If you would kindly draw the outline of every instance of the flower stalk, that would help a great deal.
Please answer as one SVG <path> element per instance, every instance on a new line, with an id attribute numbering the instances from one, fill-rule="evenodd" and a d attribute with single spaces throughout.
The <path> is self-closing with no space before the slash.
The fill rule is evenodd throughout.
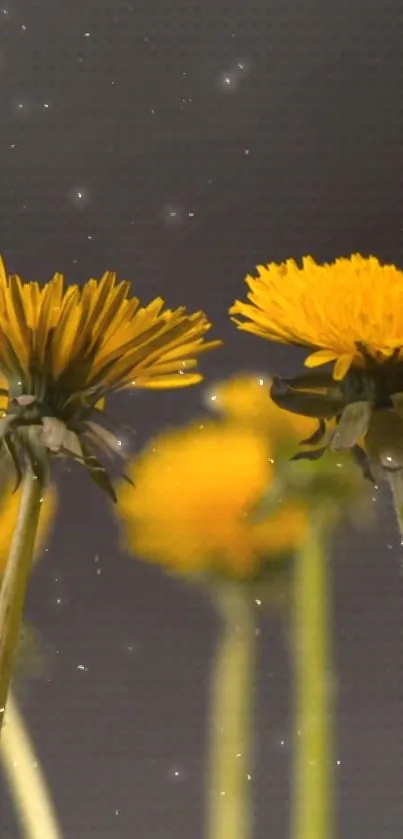
<path id="1" fill-rule="evenodd" d="M 400 538 L 401 543 L 403 543 L 403 476 L 401 470 L 394 472 L 388 472 L 388 478 L 389 486 L 392 494 L 393 502 Z"/>
<path id="2" fill-rule="evenodd" d="M 325 545 L 324 528 L 319 521 L 311 527 L 295 561 L 293 630 L 295 694 L 292 830 L 292 839 L 332 839 L 334 831 L 333 792 L 333 726 L 331 702 L 332 688 L 331 650 L 329 624 L 330 607 L 328 589 L 328 565 Z"/>
<path id="3" fill-rule="evenodd" d="M 2 580 L 0 592 L 0 738 L 5 711 L 8 693 L 11 681 L 16 651 L 18 644 L 21 626 L 21 622 L 34 548 L 42 502 L 43 488 L 42 480 L 27 465 L 23 481 L 21 501 L 17 522 L 6 567 Z"/>
<path id="4" fill-rule="evenodd" d="M 222 627 L 211 678 L 210 713 L 210 746 L 207 799 L 207 839 L 222 839 L 227 836 L 233 839 L 251 839 L 253 827 L 253 814 L 250 775 L 253 756 L 252 729 L 253 710 L 252 701 L 255 636 L 254 605 L 241 583 L 221 584 L 214 589 L 214 600 L 222 622 Z"/>
<path id="5" fill-rule="evenodd" d="M 15 699 L 11 692 L 8 699 L 7 708 L 0 749 L 0 757 L 3 769 L 15 807 L 16 815 L 21 827 L 22 835 L 27 839 L 62 839 L 62 835 L 47 786 L 45 777 L 41 769 L 34 747 Z"/>

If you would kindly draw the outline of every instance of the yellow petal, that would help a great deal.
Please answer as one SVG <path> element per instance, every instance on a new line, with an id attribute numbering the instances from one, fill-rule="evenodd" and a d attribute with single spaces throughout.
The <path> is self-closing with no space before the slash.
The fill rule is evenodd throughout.
<path id="1" fill-rule="evenodd" d="M 333 374 L 334 380 L 339 381 L 345 377 L 349 370 L 354 360 L 355 354 L 344 354 L 338 358 L 334 367 Z"/>
<path id="2" fill-rule="evenodd" d="M 326 349 L 318 350 L 311 354 L 306 358 L 304 363 L 306 367 L 310 368 L 314 368 L 334 361 L 337 357 L 337 355 L 334 351 Z"/>
<path id="3" fill-rule="evenodd" d="M 173 389 L 182 388 L 197 384 L 203 380 L 203 376 L 200 374 L 177 374 L 175 375 L 170 375 L 152 378 L 153 379 L 140 378 L 133 381 L 132 386 L 139 389 L 152 389 L 156 390 L 163 389 Z"/>

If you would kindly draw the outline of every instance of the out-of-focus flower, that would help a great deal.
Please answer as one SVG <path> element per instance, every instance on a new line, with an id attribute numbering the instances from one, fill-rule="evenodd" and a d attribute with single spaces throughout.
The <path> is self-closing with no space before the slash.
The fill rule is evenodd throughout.
<path id="1" fill-rule="evenodd" d="M 307 528 L 307 514 L 300 503 L 279 500 L 265 518 L 255 515 L 255 510 L 275 478 L 269 439 L 260 435 L 253 429 L 226 423 L 206 422 L 163 433 L 130 465 L 129 474 L 135 485 L 122 484 L 119 490 L 117 511 L 123 522 L 126 543 L 134 554 L 148 561 L 160 563 L 172 571 L 188 575 L 222 576 L 237 579 L 257 579 L 263 572 L 265 564 L 292 552 L 301 543 Z"/>
<path id="2" fill-rule="evenodd" d="M 259 432 L 269 436 L 275 448 L 282 443 L 297 445 L 303 440 L 311 438 L 317 428 L 317 421 L 312 418 L 294 414 L 279 407 L 270 396 L 272 381 L 269 377 L 255 375 L 247 373 L 242 373 L 214 384 L 205 391 L 205 402 L 208 408 L 220 414 L 223 418 L 255 429 Z"/>
<path id="3" fill-rule="evenodd" d="M 315 509 L 323 503 L 326 507 L 329 523 L 336 523 L 344 514 L 358 522 L 369 513 L 369 487 L 363 488 L 360 471 L 344 452 L 325 451 L 318 443 L 321 439 L 321 431 L 317 420 L 285 410 L 275 403 L 270 394 L 272 379 L 247 373 L 243 373 L 215 384 L 206 391 L 206 404 L 228 421 L 241 426 L 250 428 L 269 439 L 277 479 L 265 498 L 269 501 L 273 496 L 294 495 L 300 504 L 302 500 L 309 507 L 311 515 L 315 515 Z M 302 453 L 298 449 L 302 442 L 306 447 Z M 334 427 L 334 423 L 329 422 L 329 428 Z"/>
<path id="4" fill-rule="evenodd" d="M 221 345 L 219 341 L 203 342 L 210 323 L 202 312 L 187 314 L 184 308 L 164 309 L 164 301 L 159 297 L 143 308 L 138 299 L 129 297 L 130 283 L 117 281 L 114 273 L 106 272 L 100 281 L 91 279 L 82 287 L 74 285 L 64 290 L 64 278 L 58 273 L 40 289 L 37 282 L 23 283 L 17 275 L 7 275 L 0 260 L 0 368 L 7 381 L 5 415 L 0 428 L 2 445 L 13 458 L 18 475 L 20 450 L 24 449 L 36 471 L 46 472 L 50 454 L 69 456 L 86 466 L 91 476 L 113 496 L 113 492 L 104 468 L 97 458 L 97 453 L 112 455 L 119 452 L 119 441 L 105 426 L 104 412 L 99 409 L 100 401 L 119 390 L 134 388 L 175 388 L 195 384 L 203 377 L 194 371 L 199 354 Z"/>

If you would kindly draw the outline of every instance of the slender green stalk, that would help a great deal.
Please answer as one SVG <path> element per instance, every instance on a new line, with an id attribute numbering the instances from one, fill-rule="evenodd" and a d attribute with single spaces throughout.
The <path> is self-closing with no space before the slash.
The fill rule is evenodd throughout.
<path id="1" fill-rule="evenodd" d="M 389 484 L 392 494 L 396 518 L 401 541 L 403 541 L 403 477 L 400 471 L 388 473 Z"/>
<path id="2" fill-rule="evenodd" d="M 24 477 L 20 509 L 6 567 L 2 580 L 0 592 L 0 737 L 10 683 L 12 677 L 15 655 L 18 644 L 21 626 L 21 621 L 30 571 L 41 507 L 43 487 L 41 481 L 33 475 L 28 466 Z"/>
<path id="3" fill-rule="evenodd" d="M 311 529 L 295 563 L 293 627 L 295 688 L 293 801 L 291 839 L 332 839 L 334 832 L 333 726 L 331 700 L 333 672 L 330 655 L 331 646 L 329 625 L 331 608 L 329 603 L 328 582 L 328 566 L 323 529 L 319 521 Z"/>
<path id="4" fill-rule="evenodd" d="M 214 590 L 215 600 L 222 622 L 222 628 L 211 678 L 210 713 L 210 746 L 207 799 L 207 839 L 251 839 L 253 826 L 252 793 L 250 779 L 252 759 L 252 720 L 253 716 L 252 699 L 255 638 L 254 604 L 241 584 L 226 584 Z"/>
<path id="5" fill-rule="evenodd" d="M 57 821 L 50 794 L 30 737 L 11 691 L 8 698 L 5 720 L 0 748 L 0 756 L 3 770 L 8 782 L 9 789 L 15 805 L 16 814 L 21 827 L 22 835 L 28 839 L 62 839 L 62 833 Z"/>

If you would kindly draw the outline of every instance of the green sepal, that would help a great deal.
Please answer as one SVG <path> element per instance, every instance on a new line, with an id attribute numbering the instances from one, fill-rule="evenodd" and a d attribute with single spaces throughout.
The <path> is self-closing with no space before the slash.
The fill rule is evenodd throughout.
<path id="1" fill-rule="evenodd" d="M 328 447 L 324 446 L 313 450 L 308 450 L 299 452 L 294 455 L 290 458 L 293 461 L 305 460 L 314 461 L 319 460 L 323 456 L 326 451 Z"/>
<path id="2" fill-rule="evenodd" d="M 330 419 L 340 414 L 347 404 L 346 400 L 340 388 L 334 385 L 333 379 L 329 381 L 329 376 L 326 377 L 327 385 L 323 384 L 323 379 L 313 384 L 314 377 L 309 375 L 305 377 L 301 376 L 293 379 L 281 379 L 275 376 L 270 391 L 270 395 L 273 401 L 281 408 L 290 412 L 319 419 Z"/>
<path id="3" fill-rule="evenodd" d="M 18 422 L 18 419 L 16 415 L 8 414 L 0 419 L 0 443 L 10 431 L 13 426 L 17 426 Z"/>
<path id="4" fill-rule="evenodd" d="M 332 451 L 339 451 L 343 449 L 351 449 L 367 432 L 373 409 L 373 404 L 369 402 L 363 401 L 350 403 L 344 410 L 340 418 L 331 440 L 330 447 Z"/>
<path id="5" fill-rule="evenodd" d="M 86 468 L 90 476 L 96 485 L 107 494 L 110 499 L 115 503 L 117 502 L 117 497 L 113 485 L 106 469 L 82 442 L 81 444 L 83 455 L 83 464 Z"/>
<path id="6" fill-rule="evenodd" d="M 8 455 L 12 461 L 14 468 L 16 480 L 14 487 L 12 491 L 13 495 L 18 490 L 21 484 L 23 477 L 23 472 L 20 460 L 17 446 L 15 444 L 11 434 L 7 434 L 4 438 L 3 443 L 4 448 Z"/>
<path id="7" fill-rule="evenodd" d="M 375 484 L 375 480 L 370 467 L 370 461 L 365 452 L 359 445 L 356 445 L 351 448 L 351 453 L 354 460 L 357 465 L 360 469 L 365 480 L 369 480 L 373 484 Z"/>
<path id="8" fill-rule="evenodd" d="M 322 419 L 318 419 L 318 427 L 316 431 L 308 438 L 304 439 L 300 441 L 300 445 L 314 445 L 318 443 L 322 440 L 326 433 L 326 422 Z"/>

